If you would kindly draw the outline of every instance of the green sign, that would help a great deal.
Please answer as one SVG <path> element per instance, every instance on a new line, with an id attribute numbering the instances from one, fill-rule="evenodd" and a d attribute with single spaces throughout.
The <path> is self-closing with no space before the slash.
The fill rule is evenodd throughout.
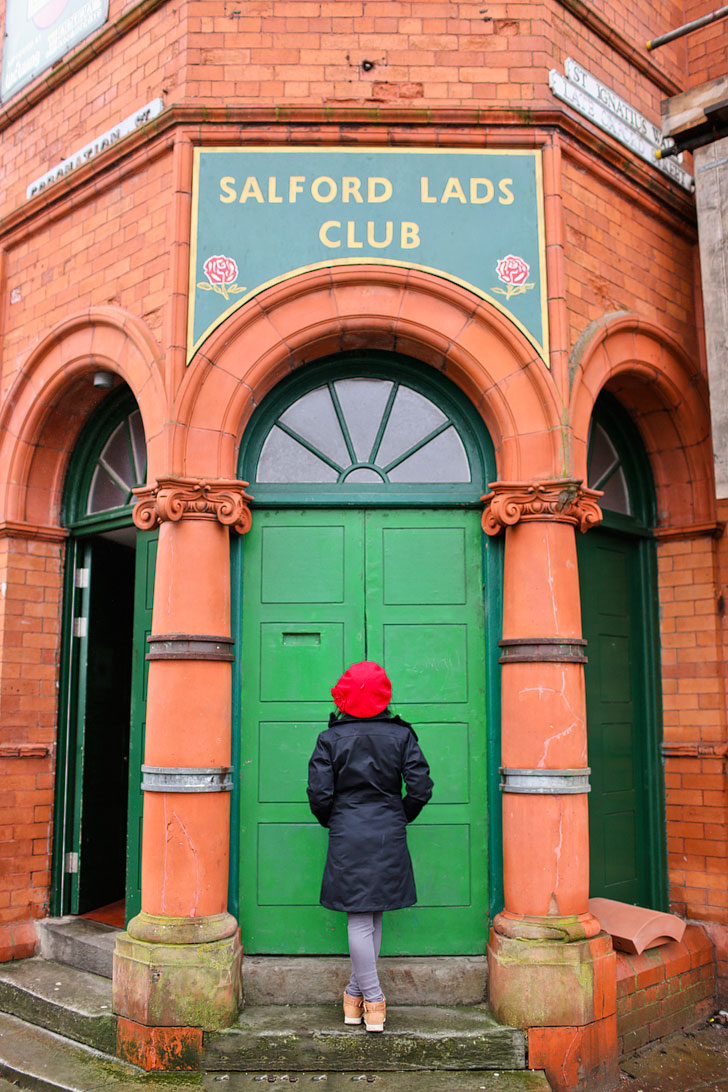
<path id="1" fill-rule="evenodd" d="M 311 269 L 348 264 L 390 264 L 428 271 L 463 285 L 496 306 L 522 330 L 548 364 L 545 260 L 540 152 L 532 150 L 496 152 L 405 149 L 239 148 L 196 149 L 194 176 L 188 330 L 188 362 L 207 337 L 224 319 L 268 286 Z"/>

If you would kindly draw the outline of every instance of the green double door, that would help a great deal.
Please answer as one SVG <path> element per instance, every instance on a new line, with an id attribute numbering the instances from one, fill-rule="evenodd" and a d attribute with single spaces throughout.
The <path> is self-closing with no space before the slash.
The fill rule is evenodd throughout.
<path id="1" fill-rule="evenodd" d="M 487 927 L 486 792 L 486 747 L 482 545 L 478 513 L 466 510 L 260 510 L 244 543 L 242 632 L 241 813 L 240 914 L 246 952 L 333 953 L 346 951 L 345 915 L 320 908 L 319 893 L 328 837 L 309 812 L 306 794 L 307 764 L 319 732 L 326 727 L 333 704 L 329 690 L 349 663 L 366 658 L 382 662 L 393 682 L 392 708 L 413 724 L 431 767 L 435 787 L 432 801 L 407 831 L 418 892 L 418 905 L 386 916 L 384 950 L 388 954 L 444 954 L 484 952 Z"/>

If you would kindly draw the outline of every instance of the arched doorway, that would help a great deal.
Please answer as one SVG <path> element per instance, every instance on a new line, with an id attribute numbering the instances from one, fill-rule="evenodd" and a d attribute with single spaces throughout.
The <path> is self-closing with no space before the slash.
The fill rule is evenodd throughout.
<path id="1" fill-rule="evenodd" d="M 589 765 L 592 771 L 589 804 L 590 834 L 590 895 L 667 910 L 663 772 L 661 758 L 661 720 L 655 543 L 652 531 L 655 524 L 655 495 L 648 458 L 638 432 L 616 399 L 604 392 L 596 402 L 591 421 L 588 445 L 588 485 L 605 493 L 600 503 L 605 517 L 601 526 L 578 539 L 583 633 L 587 640 L 586 692 Z"/>
<path id="2" fill-rule="evenodd" d="M 497 649 L 499 610 L 483 613 L 490 583 L 497 598 L 498 545 L 484 543 L 480 527 L 480 499 L 494 471 L 492 447 L 481 422 L 457 388 L 435 372 L 393 353 L 369 352 L 334 356 L 281 382 L 262 403 L 246 431 L 239 467 L 254 497 L 253 528 L 236 550 L 233 584 L 241 646 L 234 709 L 241 712 L 235 734 L 239 738 L 239 916 L 247 952 L 345 952 L 344 917 L 321 909 L 318 899 L 326 836 L 309 813 L 305 793 L 307 760 L 331 710 L 330 687 L 347 664 L 366 657 L 383 661 L 394 680 L 393 708 L 413 722 L 431 765 L 436 786 L 432 803 L 409 831 L 419 895 L 418 906 L 393 916 L 386 933 L 390 954 L 483 953 L 487 936 L 489 900 L 487 795 L 489 778 L 497 762 L 488 762 L 489 733 L 497 661 L 485 649 Z"/>
<path id="3" fill-rule="evenodd" d="M 114 923 L 130 918 L 140 908 L 141 793 L 138 772 L 142 761 L 145 688 L 145 639 L 150 627 L 156 534 L 139 536 L 132 524 L 133 488 L 146 479 L 146 445 L 141 416 L 129 388 L 123 384 L 106 397 L 85 426 L 72 454 L 63 495 L 62 521 L 69 531 L 65 571 L 59 712 L 59 744 L 55 799 L 53 912 L 82 914 L 117 905 Z"/>

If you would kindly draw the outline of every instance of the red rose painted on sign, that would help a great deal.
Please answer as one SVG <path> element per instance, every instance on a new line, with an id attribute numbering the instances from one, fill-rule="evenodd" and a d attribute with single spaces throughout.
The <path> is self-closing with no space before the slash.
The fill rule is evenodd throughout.
<path id="1" fill-rule="evenodd" d="M 246 289 L 237 285 L 238 267 L 234 259 L 221 255 L 212 255 L 206 259 L 203 265 L 203 270 L 209 282 L 198 282 L 197 288 L 208 291 L 212 290 L 222 295 L 227 300 L 230 296 L 244 292 Z"/>
<path id="2" fill-rule="evenodd" d="M 508 254 L 497 262 L 496 271 L 499 278 L 507 287 L 506 288 L 494 287 L 493 292 L 505 295 L 507 300 L 513 297 L 535 287 L 534 282 L 527 283 L 530 270 L 529 265 L 520 257 L 512 254 Z"/>

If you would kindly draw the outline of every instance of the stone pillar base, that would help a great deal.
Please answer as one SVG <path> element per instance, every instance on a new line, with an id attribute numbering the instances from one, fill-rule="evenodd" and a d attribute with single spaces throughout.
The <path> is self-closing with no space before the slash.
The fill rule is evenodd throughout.
<path id="1" fill-rule="evenodd" d="M 120 1017 L 117 1024 L 117 1057 L 148 1071 L 156 1070 L 171 1071 L 198 1071 L 202 1050 L 202 1030 L 198 1028 L 176 1027 L 148 1027 Z"/>
<path id="2" fill-rule="evenodd" d="M 602 932 L 593 937 L 570 941 L 508 937 L 491 930 L 488 948 L 489 980 L 489 1002 L 496 1019 L 505 1024 L 528 1030 L 530 1068 L 544 1068 L 555 1092 L 591 1092 L 614 1087 L 617 1077 L 616 961 L 610 936 Z"/>
<path id="3" fill-rule="evenodd" d="M 229 915 L 215 915 L 213 919 L 164 919 L 142 914 L 130 923 L 128 931 L 118 934 L 114 954 L 113 981 L 113 1010 L 120 1017 L 151 1028 L 194 1028 L 209 1030 L 230 1026 L 236 1019 L 240 1009 L 242 948 L 234 919 Z M 164 939 L 139 939 L 139 933 L 163 935 Z M 220 937 L 221 926 L 230 935 Z"/>

